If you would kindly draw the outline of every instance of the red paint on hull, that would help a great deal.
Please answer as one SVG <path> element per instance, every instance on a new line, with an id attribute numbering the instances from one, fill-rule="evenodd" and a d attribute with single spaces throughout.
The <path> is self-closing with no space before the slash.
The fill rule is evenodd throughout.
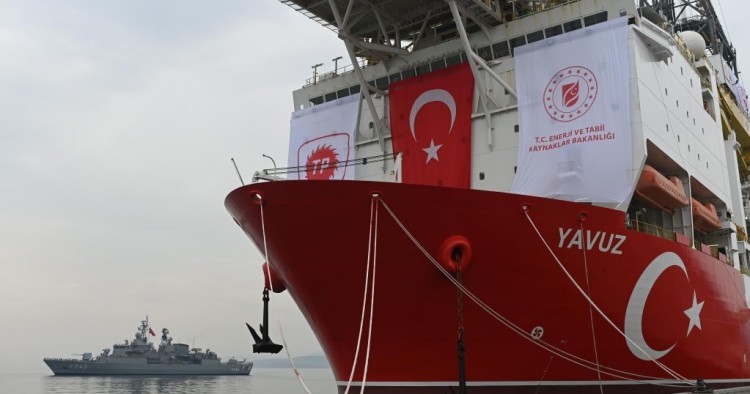
<path id="1" fill-rule="evenodd" d="M 586 259 L 591 298 L 621 331 L 625 328 L 625 314 L 637 283 L 648 266 L 663 253 L 674 252 L 686 268 L 668 267 L 654 282 L 643 309 L 641 326 L 645 343 L 656 350 L 672 349 L 658 360 L 688 379 L 736 381 L 750 377 L 750 366 L 746 361 L 750 331 L 742 274 L 722 262 L 682 244 L 627 229 L 623 212 L 567 202 L 495 192 L 400 184 L 353 181 L 284 181 L 245 186 L 234 191 L 226 198 L 226 208 L 261 251 L 263 243 L 259 205 L 253 202 L 255 192 L 262 196 L 270 262 L 307 319 L 327 355 L 337 381 L 347 382 L 357 343 L 366 268 L 371 196 L 376 191 L 429 253 L 436 255 L 442 241 L 457 234 L 466 237 L 472 245 L 472 262 L 463 275 L 464 285 L 493 309 L 529 333 L 536 327 L 544 328 L 543 341 L 593 362 L 596 349 L 600 365 L 657 379 L 673 379 L 653 362 L 639 359 L 631 352 L 623 336 L 594 311 L 593 332 L 589 304 L 566 276 L 525 217 L 522 207 L 529 206 L 529 215 L 573 278 L 586 290 Z M 366 392 L 449 392 L 457 378 L 457 289 L 433 267 L 381 206 L 379 213 L 377 263 L 373 332 L 367 382 L 382 385 Z M 580 382 L 598 382 L 598 373 L 557 357 L 507 328 L 467 299 L 464 304 L 467 379 L 486 388 L 472 387 L 471 392 L 521 392 L 542 382 L 563 382 L 543 389 L 561 393 Z M 702 305 L 699 327 L 691 325 L 686 311 L 694 305 L 693 294 Z M 648 385 L 644 392 L 682 392 L 688 389 Z M 364 357 L 361 351 L 354 380 L 362 380 Z M 449 382 L 421 388 L 403 386 L 431 382 Z M 581 229 L 582 240 L 575 242 L 575 233 Z M 604 380 L 619 380 L 613 376 L 601 375 Z"/>

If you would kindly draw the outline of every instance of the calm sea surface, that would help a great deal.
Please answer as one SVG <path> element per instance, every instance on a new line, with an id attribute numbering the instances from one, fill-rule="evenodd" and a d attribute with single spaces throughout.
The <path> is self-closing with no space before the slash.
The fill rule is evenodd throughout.
<path id="1" fill-rule="evenodd" d="M 57 393 L 61 394 L 96 393 L 159 393 L 194 394 L 224 393 L 231 394 L 242 393 L 265 394 L 307 394 L 291 369 L 258 368 L 252 370 L 250 376 L 188 377 L 73 377 L 59 377 L 44 373 L 10 374 L 0 374 L 0 394 L 18 394 Z M 332 394 L 337 392 L 331 369 L 300 369 L 302 378 L 312 394 Z"/>

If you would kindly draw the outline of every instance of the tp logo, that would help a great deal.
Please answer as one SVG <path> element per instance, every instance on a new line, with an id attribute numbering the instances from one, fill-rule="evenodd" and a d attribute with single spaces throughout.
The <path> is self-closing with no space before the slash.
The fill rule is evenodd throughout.
<path id="1" fill-rule="evenodd" d="M 297 153 L 298 179 L 319 180 L 345 179 L 349 157 L 350 135 L 345 133 L 334 133 L 327 135 L 315 138 L 300 145 Z"/>

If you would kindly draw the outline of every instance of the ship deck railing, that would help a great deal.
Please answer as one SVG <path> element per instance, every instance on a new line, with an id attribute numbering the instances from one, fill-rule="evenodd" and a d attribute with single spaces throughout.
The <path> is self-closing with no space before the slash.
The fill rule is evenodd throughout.
<path id="1" fill-rule="evenodd" d="M 304 176 L 308 170 L 313 168 L 310 166 L 303 165 L 301 166 L 267 168 L 256 172 L 253 177 L 253 184 L 261 180 L 268 181 L 274 181 L 296 179 L 294 174 L 303 174 L 298 179 L 305 179 Z M 395 160 L 394 154 L 390 153 L 360 158 L 352 159 L 345 161 L 341 161 L 336 164 L 336 168 L 349 167 L 353 170 L 355 166 L 361 166 L 376 163 L 380 163 L 389 160 Z"/>
<path id="2" fill-rule="evenodd" d="M 438 65 L 437 69 L 444 68 L 451 65 L 466 61 L 466 55 L 463 50 L 448 53 L 403 66 L 401 72 L 396 72 L 398 81 L 434 71 L 433 62 Z M 525 45 L 529 42 L 533 42 L 541 38 L 528 39 L 526 34 L 512 37 L 507 37 L 503 40 L 489 43 L 486 47 L 474 49 L 486 61 L 508 57 L 512 57 L 515 47 Z M 522 6 L 519 0 L 508 2 L 512 7 L 505 11 L 510 14 L 502 16 L 507 22 L 523 18 L 558 7 L 581 1 L 582 0 L 550 0 L 546 2 L 527 2 Z M 559 29 L 561 35 L 563 27 L 566 32 L 606 21 L 606 11 L 583 18 L 575 18 L 563 21 L 557 25 L 547 26 L 543 31 Z M 355 71 L 353 65 L 349 64 L 326 72 L 317 72 L 317 67 L 310 78 L 306 79 L 304 87 L 308 87 L 332 78 Z M 329 92 L 319 97 L 313 97 L 310 101 L 317 105 L 323 102 L 350 95 L 359 93 L 359 85 L 354 86 L 355 91 L 351 91 L 352 87 L 346 88 L 350 91 L 342 95 L 340 91 Z M 385 75 L 367 83 L 381 90 L 387 90 L 389 83 L 389 75 Z M 380 63 L 376 60 L 360 57 L 358 59 L 359 67 L 363 69 Z M 283 3 L 299 11 L 290 4 L 295 2 L 288 0 L 279 0 Z M 442 40 L 434 42 L 438 44 L 456 38 L 452 36 Z M 494 54 L 495 47 L 502 47 L 501 53 Z"/>
<path id="3" fill-rule="evenodd" d="M 665 228 L 654 225 L 646 222 L 640 221 L 634 219 L 630 220 L 629 227 L 630 229 L 644 233 L 673 241 L 676 241 L 675 231 Z"/>
<path id="4" fill-rule="evenodd" d="M 675 231 L 649 223 L 640 221 L 634 219 L 629 221 L 629 228 L 636 231 L 669 240 L 677 242 L 677 236 Z M 733 260 L 731 256 L 721 252 L 718 245 L 704 243 L 697 240 L 693 243 L 695 249 L 711 256 L 733 267 Z M 738 232 L 738 239 L 743 235 L 746 240 L 747 236 L 744 232 L 740 235 L 739 230 Z M 738 230 L 741 229 L 738 225 Z"/>

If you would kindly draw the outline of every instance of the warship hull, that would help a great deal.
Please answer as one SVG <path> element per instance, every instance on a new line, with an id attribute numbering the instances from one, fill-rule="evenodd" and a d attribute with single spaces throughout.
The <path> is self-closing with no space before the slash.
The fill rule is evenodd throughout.
<path id="1" fill-rule="evenodd" d="M 249 375 L 252 368 L 252 363 L 230 365 L 219 362 L 214 362 L 198 364 L 185 364 L 151 363 L 144 359 L 121 360 L 104 362 L 92 360 L 88 361 L 69 359 L 48 359 L 43 360 L 54 374 L 60 376 L 84 376 L 137 375 Z"/>
<path id="2" fill-rule="evenodd" d="M 156 335 L 151 327 L 147 316 L 141 323 L 132 341 L 113 345 L 111 353 L 109 348 L 103 350 L 101 354 L 94 358 L 91 353 L 83 353 L 81 359 L 57 358 L 43 358 L 45 363 L 55 375 L 68 375 L 75 376 L 98 375 L 102 376 L 117 375 L 249 375 L 253 362 L 238 361 L 233 357 L 223 363 L 216 353 L 208 349 L 203 353 L 200 348 L 189 349 L 187 344 L 173 343 L 167 328 L 162 329 L 162 341 L 156 349 L 147 337 Z"/>

